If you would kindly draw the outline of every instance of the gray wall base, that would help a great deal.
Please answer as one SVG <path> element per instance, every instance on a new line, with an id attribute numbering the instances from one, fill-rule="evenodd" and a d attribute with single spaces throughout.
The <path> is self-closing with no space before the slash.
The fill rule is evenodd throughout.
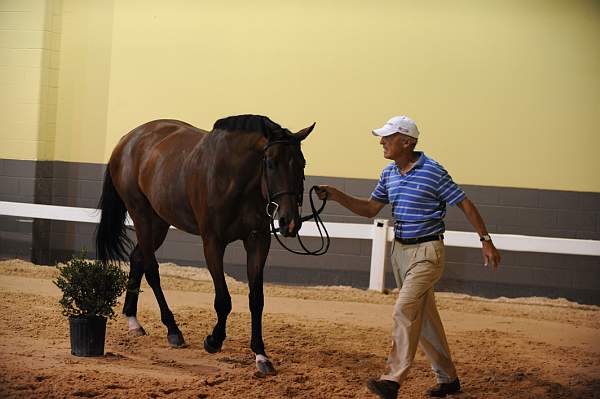
<path id="1" fill-rule="evenodd" d="M 584 303 L 600 304 L 600 257 L 502 251 L 502 265 L 496 274 L 483 267 L 481 251 L 477 249 L 447 247 L 445 275 L 438 285 L 438 290 L 460 292 L 488 297 L 506 296 L 510 297 L 533 296 L 562 297 Z M 517 234 L 600 240 L 600 193 L 592 193 L 464 185 L 464 189 L 480 210 L 491 233 Z M 6 201 L 95 208 L 100 196 L 105 165 L 51 161 L 28 161 L 0 159 L 0 201 Z M 328 255 L 317 257 L 296 256 L 285 251 L 273 240 L 265 276 L 266 281 L 299 285 L 347 285 L 364 288 L 368 286 L 371 246 L 369 240 L 333 239 Z M 5 217 L 0 215 L 0 258 L 19 257 L 40 264 L 53 264 L 83 250 L 93 257 L 95 225 L 89 224 Z M 204 265 L 201 239 L 173 229 L 157 253 L 159 260 L 173 260 L 182 265 Z M 308 176 L 305 185 L 306 189 L 316 184 L 334 185 L 355 196 L 368 197 L 375 184 L 375 180 Z M 245 253 L 240 242 L 228 246 L 225 259 L 230 275 L 245 281 Z M 373 221 L 352 214 L 338 204 L 329 202 L 322 217 L 328 222 L 369 223 Z M 448 230 L 473 231 L 457 207 L 448 209 L 446 224 Z M 306 240 L 310 248 L 318 247 L 318 239 L 311 238 Z M 390 210 L 387 206 L 379 216 L 390 217 Z M 394 278 L 388 273 L 388 287 L 394 287 Z"/>

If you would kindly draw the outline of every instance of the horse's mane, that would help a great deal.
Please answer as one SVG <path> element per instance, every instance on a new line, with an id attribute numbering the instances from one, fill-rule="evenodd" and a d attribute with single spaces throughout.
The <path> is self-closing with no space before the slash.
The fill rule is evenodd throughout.
<path id="1" fill-rule="evenodd" d="M 213 130 L 220 130 L 244 132 L 261 132 L 265 137 L 270 138 L 285 136 L 292 134 L 289 130 L 282 127 L 265 116 L 248 114 L 242 115 L 232 116 L 220 119 L 214 123 Z"/>

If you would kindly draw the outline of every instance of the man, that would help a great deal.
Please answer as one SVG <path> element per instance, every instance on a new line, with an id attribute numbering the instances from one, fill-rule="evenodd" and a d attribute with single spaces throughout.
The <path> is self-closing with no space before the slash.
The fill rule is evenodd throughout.
<path id="1" fill-rule="evenodd" d="M 367 387 L 381 398 L 396 398 L 400 385 L 406 377 L 415 355 L 418 342 L 429 359 L 439 384 L 426 392 L 433 397 L 442 397 L 460 391 L 460 383 L 450 353 L 442 324 L 436 307 L 433 286 L 442 276 L 444 268 L 444 254 L 443 235 L 445 228 L 443 220 L 447 205 L 457 205 L 480 236 L 485 266 L 491 263 L 495 271 L 500 261 L 500 254 L 493 244 L 482 219 L 474 204 L 468 199 L 460 187 L 456 185 L 443 167 L 423 153 L 414 150 L 419 134 L 416 123 L 404 115 L 391 118 L 382 128 L 372 130 L 373 135 L 381 137 L 380 143 L 383 147 L 384 157 L 393 161 L 383 171 L 370 199 L 355 198 L 331 186 L 321 186 L 317 193 L 321 199 L 326 197 L 339 203 L 356 214 L 371 218 L 377 215 L 386 203 L 391 203 L 395 220 L 395 240 L 391 254 L 394 273 L 400 286 L 399 296 L 394 307 L 393 318 L 392 348 L 387 361 L 387 371 L 378 379 L 369 380 Z"/>

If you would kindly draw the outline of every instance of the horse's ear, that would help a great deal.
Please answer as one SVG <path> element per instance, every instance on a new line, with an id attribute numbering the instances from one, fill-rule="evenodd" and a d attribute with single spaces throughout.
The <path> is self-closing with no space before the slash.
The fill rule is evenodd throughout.
<path id="1" fill-rule="evenodd" d="M 301 130 L 298 132 L 294 134 L 294 136 L 298 141 L 302 141 L 303 140 L 311 133 L 314 128 L 316 124 L 316 122 L 310 126 Z"/>

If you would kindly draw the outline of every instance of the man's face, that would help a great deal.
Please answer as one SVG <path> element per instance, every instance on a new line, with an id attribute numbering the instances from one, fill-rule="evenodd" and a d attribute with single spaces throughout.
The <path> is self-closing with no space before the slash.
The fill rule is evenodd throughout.
<path id="1" fill-rule="evenodd" d="M 384 154 L 384 158 L 392 160 L 396 160 L 403 154 L 407 151 L 411 152 L 410 147 L 410 139 L 404 135 L 400 133 L 396 133 L 388 136 L 381 137 L 380 143 L 383 147 Z"/>

